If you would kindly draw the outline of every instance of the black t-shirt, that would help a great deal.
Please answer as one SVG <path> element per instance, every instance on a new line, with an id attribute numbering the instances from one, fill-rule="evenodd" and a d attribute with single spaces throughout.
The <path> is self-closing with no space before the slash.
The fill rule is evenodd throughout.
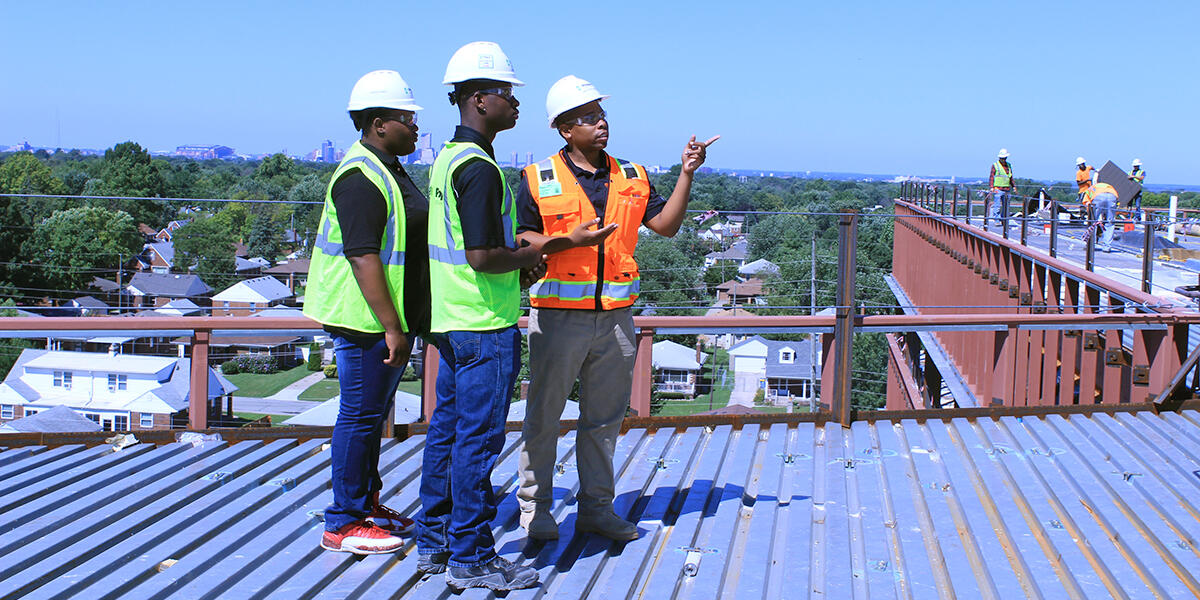
<path id="1" fill-rule="evenodd" d="M 605 160 L 604 166 L 597 168 L 593 174 L 576 166 L 567 154 L 567 148 L 565 147 L 558 152 L 590 200 L 598 217 L 604 218 L 608 195 L 610 171 L 607 162 L 607 155 L 603 155 Z M 543 234 L 543 224 L 539 207 L 533 198 L 523 170 L 516 197 L 516 204 L 518 223 L 518 232 L 532 231 Z M 642 223 L 646 223 L 661 213 L 666 204 L 667 200 L 657 192 L 654 186 L 650 183 L 650 193 Z"/>
<path id="2" fill-rule="evenodd" d="M 388 168 L 399 187 L 405 211 L 405 297 L 402 302 L 404 318 L 410 333 L 424 333 L 429 330 L 431 310 L 427 232 L 429 205 L 426 197 L 411 179 L 396 158 L 368 144 L 362 144 Z M 332 195 L 342 236 L 344 253 L 347 258 L 380 252 L 382 240 L 387 224 L 387 200 L 377 186 L 358 170 L 354 169 L 345 173 L 333 184 Z M 361 336 L 383 336 L 338 328 L 326 327 L 328 331 Z"/>
<path id="3" fill-rule="evenodd" d="M 507 246 L 502 216 L 504 197 L 504 184 L 498 169 L 484 160 L 468 160 L 451 175 L 462 230 L 465 249 L 485 249 Z M 460 125 L 456 127 L 452 142 L 465 142 L 477 144 L 494 160 L 494 151 L 490 142 L 479 132 L 469 127 Z"/>

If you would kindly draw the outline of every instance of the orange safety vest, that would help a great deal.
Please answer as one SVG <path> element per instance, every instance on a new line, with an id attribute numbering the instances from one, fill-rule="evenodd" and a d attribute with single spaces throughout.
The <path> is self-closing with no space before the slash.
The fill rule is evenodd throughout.
<path id="1" fill-rule="evenodd" d="M 530 301 L 534 308 L 555 308 L 608 310 L 630 306 L 636 301 L 640 288 L 638 267 L 634 257 L 640 227 L 650 194 L 650 184 L 644 167 L 608 156 L 610 175 L 604 221 L 598 227 L 617 222 L 618 229 L 600 245 L 575 248 L 548 255 L 546 275 L 529 289 Z M 579 225 L 597 218 L 596 210 L 559 152 L 547 159 L 525 167 L 523 174 L 541 215 L 544 235 L 565 237 Z"/>
<path id="2" fill-rule="evenodd" d="M 1086 169 L 1081 171 L 1077 167 L 1076 174 L 1076 179 L 1079 193 L 1085 192 L 1091 185 L 1091 179 L 1093 171 L 1093 167 L 1089 166 Z"/>

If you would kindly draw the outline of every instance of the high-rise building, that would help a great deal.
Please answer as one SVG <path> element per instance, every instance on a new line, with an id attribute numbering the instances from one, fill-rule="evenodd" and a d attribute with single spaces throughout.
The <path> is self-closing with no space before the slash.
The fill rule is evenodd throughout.
<path id="1" fill-rule="evenodd" d="M 336 153 L 333 142 L 330 140 L 326 140 L 322 142 L 320 150 L 320 156 L 319 160 L 326 163 L 337 162 L 335 155 Z"/>
<path id="2" fill-rule="evenodd" d="M 527 152 L 526 155 L 524 166 L 529 166 L 527 165 L 533 164 L 533 153 L 531 152 Z"/>
<path id="3" fill-rule="evenodd" d="M 514 151 L 511 154 L 511 159 L 510 166 L 514 168 L 519 168 L 520 166 L 518 163 L 518 152 Z"/>

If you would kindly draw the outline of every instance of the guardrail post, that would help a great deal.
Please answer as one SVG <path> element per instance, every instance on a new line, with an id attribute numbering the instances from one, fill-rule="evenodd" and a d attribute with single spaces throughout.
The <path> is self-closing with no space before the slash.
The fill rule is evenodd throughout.
<path id="1" fill-rule="evenodd" d="M 957 217 L 958 209 L 958 187 L 956 184 L 953 189 L 953 193 L 952 210 L 951 215 L 955 218 Z"/>
<path id="2" fill-rule="evenodd" d="M 191 348 L 189 394 L 189 429 L 196 430 L 203 430 L 208 428 L 208 365 L 209 345 L 211 338 L 211 332 L 207 330 L 194 330 L 191 342 Z"/>
<path id="3" fill-rule="evenodd" d="M 1048 243 L 1048 254 L 1052 257 L 1057 257 L 1057 251 L 1058 229 L 1059 222 L 1058 215 L 1058 200 L 1054 197 L 1051 201 L 1051 206 L 1050 239 Z"/>
<path id="4" fill-rule="evenodd" d="M 1087 228 L 1084 233 L 1088 238 L 1086 243 L 1085 260 L 1085 269 L 1088 271 L 1094 271 L 1095 248 L 1095 240 L 1100 234 L 1098 227 L 1095 222 L 1093 206 L 1088 204 L 1085 211 L 1087 216 Z"/>
<path id="5" fill-rule="evenodd" d="M 637 351 L 634 368 L 633 379 L 630 401 L 631 407 L 635 415 L 643 417 L 651 416 L 651 392 L 653 384 L 652 353 L 654 329 L 644 327 L 637 331 Z"/>
<path id="6" fill-rule="evenodd" d="M 1178 202 L 1178 196 L 1174 195 L 1170 197 L 1168 219 L 1168 238 L 1171 242 L 1175 242 L 1176 237 L 1175 228 L 1177 218 Z"/>
<path id="7" fill-rule="evenodd" d="M 990 191 L 984 194 L 982 203 L 983 205 L 983 231 L 990 231 L 991 224 L 989 219 L 991 207 L 991 204 L 995 201 L 992 193 Z"/>
<path id="8" fill-rule="evenodd" d="M 971 191 L 969 186 L 965 188 L 966 210 L 966 223 L 968 226 L 972 224 L 973 210 L 973 205 Z"/>
<path id="9" fill-rule="evenodd" d="M 1141 284 L 1141 290 L 1146 293 L 1150 293 L 1152 285 L 1153 266 L 1152 255 L 1154 248 L 1154 229 L 1150 224 L 1149 220 L 1143 220 L 1143 235 L 1144 239 Z"/>
<path id="10" fill-rule="evenodd" d="M 854 305 L 857 237 L 857 211 L 847 210 L 839 218 L 839 247 L 838 284 L 836 294 L 836 316 L 834 338 L 834 371 L 832 405 L 831 409 L 836 419 L 844 426 L 848 427 L 853 419 L 851 396 L 851 368 L 854 327 Z"/>
<path id="11" fill-rule="evenodd" d="M 423 365 L 422 392 L 421 400 L 423 420 L 428 424 L 431 420 L 436 404 L 436 382 L 439 369 L 440 353 L 434 344 L 424 344 Z"/>

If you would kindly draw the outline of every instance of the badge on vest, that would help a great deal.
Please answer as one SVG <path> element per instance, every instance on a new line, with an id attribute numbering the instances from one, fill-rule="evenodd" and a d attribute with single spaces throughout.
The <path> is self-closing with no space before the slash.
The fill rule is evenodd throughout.
<path id="1" fill-rule="evenodd" d="M 562 194 L 562 185 L 557 181 L 551 181 L 547 182 L 539 183 L 539 197 L 557 196 Z"/>

